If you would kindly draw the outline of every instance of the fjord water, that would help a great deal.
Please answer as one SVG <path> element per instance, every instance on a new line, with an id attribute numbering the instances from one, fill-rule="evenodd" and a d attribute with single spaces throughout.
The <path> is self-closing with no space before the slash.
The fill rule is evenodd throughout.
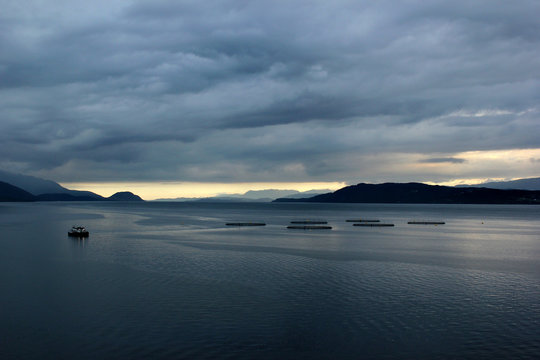
<path id="1" fill-rule="evenodd" d="M 267 358 L 444 359 L 468 358 L 481 359 L 534 359 L 540 357 L 540 206 L 322 204 L 234 203 L 88 203 L 0 203 L 0 359 L 133 359 L 218 358 L 241 359 Z M 309 231 L 285 229 L 291 220 L 327 220 L 332 230 Z M 396 225 L 385 228 L 354 227 L 344 220 L 354 218 L 376 218 Z M 66 237 L 69 227 L 80 224 L 86 226 L 91 236 L 83 241 Z M 266 222 L 265 227 L 226 227 L 229 222 Z M 410 220 L 446 221 L 445 225 L 407 225 Z"/>

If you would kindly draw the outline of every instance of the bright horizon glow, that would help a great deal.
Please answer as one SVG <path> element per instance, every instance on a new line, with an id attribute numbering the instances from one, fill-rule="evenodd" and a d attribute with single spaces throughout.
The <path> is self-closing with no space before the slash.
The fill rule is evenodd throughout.
<path id="1" fill-rule="evenodd" d="M 471 178 L 469 179 L 458 179 L 442 182 L 425 182 L 425 184 L 432 185 L 448 186 L 469 185 L 477 185 L 482 184 L 487 182 L 491 182 L 508 181 L 517 180 L 518 178 L 514 179 L 496 178 Z"/>
<path id="2" fill-rule="evenodd" d="M 467 184 L 473 185 L 493 181 L 507 181 L 538 176 L 538 164 L 540 164 L 540 149 L 511 149 L 505 150 L 472 151 L 440 155 L 462 159 L 464 162 L 450 165 L 444 162 L 424 163 L 420 161 L 425 155 L 415 154 L 408 158 L 406 154 L 402 154 L 399 162 L 388 164 L 394 170 L 408 175 L 403 177 L 408 181 L 415 181 L 433 185 L 453 186 Z M 151 200 L 167 198 L 200 198 L 231 194 L 242 194 L 250 190 L 265 190 L 269 189 L 306 191 L 327 189 L 336 190 L 349 185 L 344 182 L 249 182 L 227 183 L 197 182 L 149 182 L 120 182 L 62 182 L 61 185 L 69 189 L 91 191 L 106 197 L 120 191 L 130 191 L 146 200 Z M 411 179 L 411 170 L 416 170 L 420 173 L 430 168 L 434 173 L 445 174 L 447 179 L 441 181 L 417 180 Z M 388 181 L 383 178 L 375 181 L 357 181 L 372 183 L 383 183 Z M 520 174 L 520 176 L 502 177 L 503 174 Z M 504 172 L 492 170 L 504 168 Z M 398 158 L 399 154 L 394 154 L 393 159 Z M 491 177 L 483 176 L 490 173 Z"/>
<path id="3" fill-rule="evenodd" d="M 423 163 L 419 162 L 413 165 L 421 171 L 428 168 L 435 172 L 448 175 L 448 180 L 442 181 L 424 181 L 424 183 L 431 185 L 456 186 L 457 185 L 476 185 L 488 182 L 510 181 L 527 178 L 538 177 L 538 164 L 540 164 L 540 149 L 535 148 L 533 149 L 519 149 L 476 151 L 472 151 L 450 154 L 452 158 L 463 159 L 462 163 L 454 164 L 450 165 L 444 162 L 438 163 Z M 519 174 L 519 176 L 502 176 L 500 175 Z M 484 173 L 489 176 L 481 177 Z M 497 171 L 493 169 L 502 169 Z"/>
<path id="4" fill-rule="evenodd" d="M 282 190 L 292 190 L 303 191 L 329 189 L 333 191 L 348 185 L 343 182 L 305 182 L 301 183 L 287 182 L 247 183 L 210 183 L 188 182 L 82 182 L 64 182 L 60 185 L 72 190 L 82 190 L 91 191 L 105 197 L 110 196 L 119 191 L 129 191 L 139 196 L 145 200 L 153 200 L 167 198 L 199 198 L 230 194 L 242 194 L 250 190 L 265 190 L 269 189 Z"/>

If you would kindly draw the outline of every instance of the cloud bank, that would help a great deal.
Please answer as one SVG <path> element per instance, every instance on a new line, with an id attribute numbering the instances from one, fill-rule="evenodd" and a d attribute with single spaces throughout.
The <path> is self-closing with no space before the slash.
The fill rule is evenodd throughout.
<path id="1" fill-rule="evenodd" d="M 528 161 L 504 174 L 505 157 L 478 173 L 458 154 L 466 152 L 540 148 L 540 26 L 538 1 L 430 1 L 228 1 L 27 1 L 23 3 L 0 0 L 0 164 L 0 168 L 48 177 L 60 181 L 202 181 L 206 182 L 273 181 L 444 181 L 454 177 L 522 177 L 540 175 L 540 163 Z"/>

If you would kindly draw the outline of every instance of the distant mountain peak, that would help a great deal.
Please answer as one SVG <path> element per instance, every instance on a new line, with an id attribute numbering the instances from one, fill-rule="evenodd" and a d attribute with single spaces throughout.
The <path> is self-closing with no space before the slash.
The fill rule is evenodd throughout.
<path id="1" fill-rule="evenodd" d="M 318 190 L 311 190 L 303 192 L 296 190 L 264 189 L 266 190 L 249 190 L 242 194 L 221 194 L 213 197 L 197 198 L 164 198 L 156 199 L 156 201 L 181 201 L 214 202 L 270 202 L 278 198 L 302 198 L 308 196 L 312 196 L 330 192 L 333 191 L 328 189 Z"/>
<path id="2" fill-rule="evenodd" d="M 136 195 L 131 192 L 127 191 L 122 191 L 124 192 L 118 192 L 107 198 L 107 200 L 114 201 L 145 201 L 137 195 Z"/>

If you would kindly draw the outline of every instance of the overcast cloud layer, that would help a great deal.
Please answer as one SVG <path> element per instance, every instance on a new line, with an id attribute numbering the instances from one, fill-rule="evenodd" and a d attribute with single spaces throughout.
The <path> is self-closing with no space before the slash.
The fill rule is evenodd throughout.
<path id="1" fill-rule="evenodd" d="M 38 175 L 60 181 L 308 181 L 443 181 L 461 177 L 515 177 L 540 176 L 540 160 L 534 157 L 507 169 L 496 161 L 492 166 L 472 167 L 463 152 L 540 148 L 540 1 L 170 1 L 18 1 L 0 0 L 0 169 Z"/>

